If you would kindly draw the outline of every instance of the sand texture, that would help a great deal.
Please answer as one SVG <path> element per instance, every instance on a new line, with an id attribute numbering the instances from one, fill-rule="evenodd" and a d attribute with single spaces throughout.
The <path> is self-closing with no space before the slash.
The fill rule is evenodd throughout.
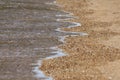
<path id="1" fill-rule="evenodd" d="M 63 45 L 59 47 L 63 49 L 63 51 L 64 51 L 70 55 L 54 59 L 49 60 L 45 60 L 43 61 L 43 65 L 39 68 L 42 69 L 46 74 L 47 75 L 51 76 L 56 80 L 119 80 L 120 78 L 120 60 L 119 62 L 120 56 L 120 4 L 120 0 L 57 0 L 57 3 L 61 5 L 62 5 L 61 9 L 72 13 L 79 18 L 75 19 L 73 19 L 70 21 L 78 22 L 82 24 L 82 26 L 71 28 L 64 28 L 63 30 L 67 31 L 84 32 L 90 34 L 87 36 L 79 36 L 69 37 L 66 39 L 66 43 Z"/>

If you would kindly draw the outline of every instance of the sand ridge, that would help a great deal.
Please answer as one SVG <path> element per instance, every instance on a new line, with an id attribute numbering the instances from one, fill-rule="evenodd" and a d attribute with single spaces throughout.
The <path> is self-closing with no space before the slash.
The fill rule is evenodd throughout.
<path id="1" fill-rule="evenodd" d="M 78 0 L 57 0 L 57 3 L 61 5 L 63 5 L 64 6 L 60 8 L 63 10 L 65 10 L 74 14 L 74 16 L 78 16 L 78 18 L 76 19 L 71 20 L 71 21 L 78 22 L 82 24 L 82 26 L 75 27 L 69 28 L 64 28 L 65 31 L 72 31 L 81 32 L 85 32 L 89 34 L 88 36 L 73 36 L 69 37 L 66 39 L 66 43 L 63 45 L 59 47 L 63 49 L 63 51 L 64 51 L 70 54 L 69 56 L 66 56 L 49 60 L 45 60 L 43 61 L 43 65 L 39 68 L 41 69 L 48 75 L 53 77 L 56 80 L 119 80 L 119 70 L 113 70 L 115 69 L 119 69 L 119 64 L 120 65 L 118 60 L 120 59 L 120 48 L 119 44 L 120 42 L 120 38 L 119 40 L 120 33 L 118 29 L 115 29 L 120 26 L 120 18 L 119 11 L 120 7 L 119 5 L 120 1 L 118 0 L 111 1 L 109 0 Z M 111 73 L 112 71 L 113 73 L 111 74 L 116 74 L 114 76 L 110 75 Z M 118 66 L 117 68 L 114 68 L 114 66 Z M 109 66 L 111 65 L 115 65 L 110 67 Z M 107 72 L 107 76 L 106 74 L 105 72 Z M 108 70 L 113 69 L 110 71 Z M 106 69 L 108 67 L 110 68 Z"/>

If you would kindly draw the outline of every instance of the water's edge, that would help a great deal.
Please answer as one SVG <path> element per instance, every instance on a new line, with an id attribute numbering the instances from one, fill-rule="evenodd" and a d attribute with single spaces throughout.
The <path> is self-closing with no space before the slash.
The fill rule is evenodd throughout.
<path id="1" fill-rule="evenodd" d="M 51 53 L 56 53 L 56 55 L 50 56 L 43 59 L 38 60 L 36 64 L 38 66 L 34 67 L 33 72 L 35 73 L 35 77 L 37 78 L 41 78 L 39 79 L 43 78 L 45 80 L 55 80 L 50 76 L 46 76 L 42 70 L 40 70 L 41 64 L 42 66 L 42 61 L 45 60 L 47 60 L 59 57 L 65 56 L 69 55 L 63 51 L 63 50 L 57 47 L 60 45 L 56 46 L 50 47 L 51 50 L 56 50 Z M 59 15 L 55 15 L 58 16 L 65 17 L 69 17 L 65 19 L 56 19 L 56 21 L 61 22 L 69 22 L 64 20 L 67 20 L 72 19 L 77 17 L 74 17 L 73 13 L 68 12 L 64 11 L 62 11 L 66 13 L 66 15 L 61 15 L 63 14 Z M 61 30 L 61 28 L 57 28 L 56 30 L 55 28 L 55 31 L 65 33 L 66 33 L 70 34 L 68 33 L 73 34 L 70 36 L 84 36 L 89 34 L 81 32 L 77 32 L 65 31 Z M 61 43 L 65 43 L 65 38 L 69 36 L 70 35 L 66 35 L 64 36 L 58 36 L 58 41 L 63 42 Z M 66 28 L 69 28 L 81 26 L 81 24 L 77 22 L 70 22 L 70 23 L 75 25 L 71 25 Z M 55 1 L 51 3 L 45 3 L 48 4 L 55 5 L 59 7 L 60 6 L 62 5 L 56 4 L 56 1 Z"/>

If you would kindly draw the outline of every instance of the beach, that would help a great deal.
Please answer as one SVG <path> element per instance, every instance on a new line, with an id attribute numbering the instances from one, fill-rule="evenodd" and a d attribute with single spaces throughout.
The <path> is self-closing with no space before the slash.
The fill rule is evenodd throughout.
<path id="1" fill-rule="evenodd" d="M 58 6 L 54 5 L 53 6 L 54 0 L 0 0 L 0 80 L 46 80 L 51 78 L 46 76 L 39 70 L 39 66 L 41 65 L 41 60 L 47 57 L 49 57 L 56 54 L 51 52 L 56 51 L 58 50 L 54 50 L 53 47 L 57 45 L 59 45 L 63 42 L 58 41 L 58 36 L 63 36 L 64 34 L 57 32 L 54 30 L 61 26 L 66 26 L 70 25 L 68 23 L 60 22 L 56 21 L 57 17 L 58 18 L 64 19 L 64 17 L 56 16 L 57 15 L 63 14 L 63 15 L 67 13 L 57 10 Z"/>
<path id="2" fill-rule="evenodd" d="M 120 72 L 120 46 L 120 11 L 120 4 L 119 6 L 120 1 L 118 0 L 113 0 L 115 1 L 109 0 L 57 0 L 57 4 L 61 5 L 60 10 L 63 10 L 74 14 L 75 18 L 76 16 L 78 18 L 68 20 L 71 21 L 81 23 L 81 26 L 74 27 L 70 28 L 63 28 L 61 29 L 65 31 L 78 32 L 83 32 L 88 34 L 90 35 L 82 36 L 69 36 L 64 40 L 66 41 L 64 44 L 59 46 L 64 52 L 68 54 L 68 56 L 65 56 L 57 58 L 47 60 L 43 60 L 43 64 L 40 68 L 47 76 L 51 76 L 52 77 L 56 80 L 119 80 L 120 78 L 119 74 Z"/>

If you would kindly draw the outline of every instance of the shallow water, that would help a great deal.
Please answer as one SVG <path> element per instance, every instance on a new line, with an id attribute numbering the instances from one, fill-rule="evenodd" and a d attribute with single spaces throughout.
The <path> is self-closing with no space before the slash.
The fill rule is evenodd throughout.
<path id="1" fill-rule="evenodd" d="M 39 76 L 39 78 L 35 77 L 36 73 L 32 70 L 38 66 L 37 61 L 47 57 L 54 55 L 58 53 L 58 50 L 52 49 L 50 48 L 61 44 L 64 43 L 60 41 L 65 36 L 75 34 L 73 33 L 67 33 L 60 31 L 55 31 L 58 29 L 62 27 L 67 27 L 71 25 L 76 25 L 74 24 L 69 22 L 65 22 L 57 21 L 59 19 L 63 19 L 70 18 L 70 16 L 58 16 L 61 15 L 65 15 L 69 14 L 62 11 L 59 11 L 57 6 L 52 4 L 51 3 L 55 0 L 0 0 L 0 80 L 45 80 L 46 77 Z"/>

